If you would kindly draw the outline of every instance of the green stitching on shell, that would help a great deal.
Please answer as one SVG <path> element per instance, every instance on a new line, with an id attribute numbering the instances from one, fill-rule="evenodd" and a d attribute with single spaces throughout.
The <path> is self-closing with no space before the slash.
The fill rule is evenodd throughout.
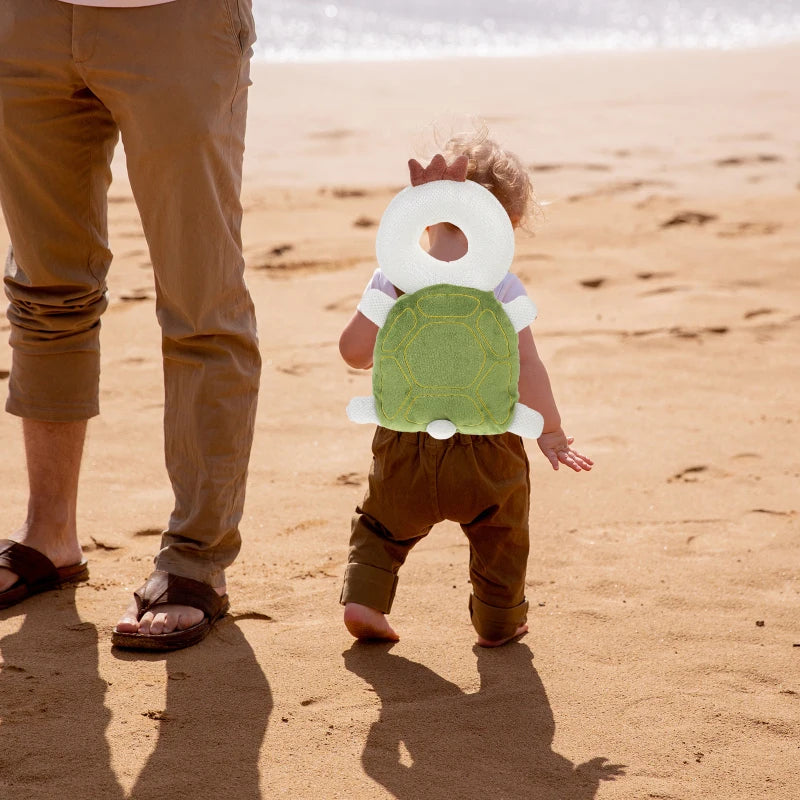
<path id="1" fill-rule="evenodd" d="M 494 355 L 498 358 L 508 358 L 511 354 L 510 344 L 507 336 L 495 314 L 491 309 L 484 309 L 476 321 L 476 326 L 483 337 L 484 341 Z M 481 321 L 488 314 L 494 322 L 495 325 L 502 335 L 505 346 L 505 353 L 497 352 L 490 342 L 489 338 L 483 329 Z"/>
<path id="2" fill-rule="evenodd" d="M 462 432 L 485 435 L 497 434 L 506 430 L 518 398 L 516 377 L 519 371 L 517 339 L 513 324 L 492 292 L 463 287 L 439 285 L 401 296 L 389 314 L 388 324 L 378 332 L 373 385 L 379 419 L 388 427 L 398 430 L 423 430 L 431 419 L 450 418 Z M 445 306 L 452 290 L 455 301 L 449 310 Z M 467 305 L 474 309 L 468 316 L 460 316 Z M 505 378 L 499 383 L 493 380 L 499 375 Z M 424 303 L 426 297 L 436 298 L 430 303 Z M 437 310 L 449 313 L 430 313 Z"/>

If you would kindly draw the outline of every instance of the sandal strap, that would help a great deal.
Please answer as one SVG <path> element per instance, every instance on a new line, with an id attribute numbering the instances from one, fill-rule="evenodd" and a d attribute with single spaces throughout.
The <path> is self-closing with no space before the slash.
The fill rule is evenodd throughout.
<path id="1" fill-rule="evenodd" d="M 59 581 L 59 574 L 57 569 L 48 557 L 36 550 L 27 546 L 11 540 L 0 540 L 0 567 L 5 567 L 18 575 L 19 579 L 30 586 L 45 582 Z"/>
<path id="2" fill-rule="evenodd" d="M 146 611 L 151 610 L 156 606 L 167 604 L 184 605 L 201 610 L 213 621 L 225 606 L 225 596 L 221 596 L 208 584 L 189 578 L 172 574 L 165 571 L 156 570 L 134 594 L 137 605 L 139 620 Z"/>

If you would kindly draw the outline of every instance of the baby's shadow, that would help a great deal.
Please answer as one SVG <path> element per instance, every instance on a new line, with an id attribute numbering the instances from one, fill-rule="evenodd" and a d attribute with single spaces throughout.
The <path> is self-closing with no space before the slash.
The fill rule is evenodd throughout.
<path id="1" fill-rule="evenodd" d="M 492 650 L 476 647 L 481 688 L 475 693 L 467 693 L 424 666 L 389 652 L 392 645 L 354 644 L 344 655 L 346 668 L 373 685 L 382 703 L 380 716 L 370 729 L 362 758 L 365 773 L 392 793 L 395 798 L 421 800 L 481 797 L 547 800 L 590 800 L 595 797 L 600 782 L 624 774 L 622 765 L 608 764 L 602 756 L 577 766 L 551 749 L 555 728 L 554 718 L 542 683 L 532 663 L 532 655 L 527 645 L 517 642 Z"/>

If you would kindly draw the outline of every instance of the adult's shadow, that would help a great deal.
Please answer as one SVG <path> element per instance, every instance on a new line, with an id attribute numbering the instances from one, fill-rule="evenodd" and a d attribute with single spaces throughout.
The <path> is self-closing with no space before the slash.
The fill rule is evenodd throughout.
<path id="1" fill-rule="evenodd" d="M 515 642 L 498 649 L 475 648 L 481 688 L 470 695 L 421 664 L 390 653 L 392 645 L 355 643 L 344 655 L 346 668 L 372 685 L 383 703 L 379 718 L 371 727 L 361 759 L 366 773 L 400 800 L 433 800 L 482 797 L 547 800 L 592 800 L 601 780 L 611 780 L 623 774 L 622 765 L 608 764 L 602 756 L 577 766 L 551 749 L 555 728 L 553 715 L 542 683 L 532 663 L 533 656 L 525 644 Z"/>
<path id="2" fill-rule="evenodd" d="M 133 662 L 143 659 L 165 661 L 167 689 L 165 710 L 158 714 L 159 732 L 156 748 L 142 770 L 130 795 L 130 800 L 154 800 L 167 797 L 178 800 L 206 797 L 235 798 L 239 800 L 260 800 L 258 759 L 273 705 L 270 687 L 253 651 L 236 623 L 236 617 L 225 617 L 203 642 L 189 649 L 159 656 L 115 651 L 116 658 Z"/>
<path id="3" fill-rule="evenodd" d="M 31 597 L 22 604 L 0 613 L 0 623 L 24 613 L 24 621 L 19 630 L 0 638 L 2 669 L 0 673 L 0 719 L 2 723 L 2 747 L 0 751 L 0 796 L 42 800 L 61 798 L 101 797 L 108 800 L 124 800 L 124 795 L 111 766 L 109 748 L 105 734 L 111 715 L 105 704 L 106 682 L 100 677 L 98 667 L 98 633 L 94 624 L 80 620 L 75 601 L 75 587 Z"/>

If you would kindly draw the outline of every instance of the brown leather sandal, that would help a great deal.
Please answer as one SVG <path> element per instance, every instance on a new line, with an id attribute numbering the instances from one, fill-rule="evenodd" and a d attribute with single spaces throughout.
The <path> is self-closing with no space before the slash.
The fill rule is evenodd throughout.
<path id="1" fill-rule="evenodd" d="M 12 586 L 0 593 L 0 609 L 8 608 L 35 594 L 60 588 L 66 584 L 88 580 L 89 574 L 87 562 L 84 560 L 77 564 L 56 568 L 50 559 L 35 549 L 11 540 L 0 540 L 0 566 L 9 569 L 18 576 L 18 581 Z"/>
<path id="2" fill-rule="evenodd" d="M 162 634 L 147 634 L 122 632 L 115 629 L 112 634 L 112 645 L 125 649 L 152 651 L 167 651 L 180 649 L 196 644 L 206 637 L 216 622 L 226 614 L 229 608 L 228 594 L 221 596 L 208 584 L 164 571 L 156 570 L 134 594 L 137 605 L 137 621 L 148 611 L 157 611 L 158 607 L 167 604 L 183 605 L 202 610 L 206 616 L 201 622 L 189 628 Z"/>

